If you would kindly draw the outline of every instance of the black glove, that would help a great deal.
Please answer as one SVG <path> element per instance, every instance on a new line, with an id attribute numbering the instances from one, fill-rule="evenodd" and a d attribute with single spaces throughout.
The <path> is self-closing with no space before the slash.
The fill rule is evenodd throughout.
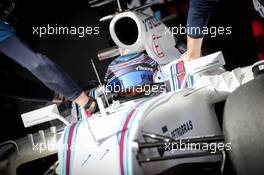
<path id="1" fill-rule="evenodd" d="M 85 108 L 86 113 L 91 113 L 89 114 L 94 113 L 98 111 L 98 108 L 97 103 L 95 99 L 91 97 L 90 96 L 88 101 L 84 106 L 84 110 Z"/>

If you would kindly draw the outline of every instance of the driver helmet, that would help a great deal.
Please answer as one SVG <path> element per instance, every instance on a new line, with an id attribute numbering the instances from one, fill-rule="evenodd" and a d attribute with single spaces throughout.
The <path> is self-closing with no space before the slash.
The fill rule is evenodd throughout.
<path id="1" fill-rule="evenodd" d="M 136 54 L 131 54 L 120 56 L 111 62 L 108 68 L 104 79 L 106 87 L 107 92 L 114 93 L 119 97 L 133 97 L 144 94 L 149 91 L 152 85 L 162 82 L 162 77 L 160 67 L 157 62 L 144 53 L 134 53 Z"/>

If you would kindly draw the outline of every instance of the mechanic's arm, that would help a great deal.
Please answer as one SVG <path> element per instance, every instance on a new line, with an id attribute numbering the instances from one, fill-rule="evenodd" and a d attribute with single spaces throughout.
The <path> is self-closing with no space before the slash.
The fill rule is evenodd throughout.
<path id="1" fill-rule="evenodd" d="M 85 92 L 77 85 L 77 83 L 72 80 L 66 72 L 64 72 L 62 68 L 56 64 L 46 56 L 35 52 L 19 39 L 7 24 L 4 23 L 0 20 L 0 37 L 0 53 L 2 53 L 8 57 L 12 59 L 22 66 L 27 69 L 41 81 L 50 89 L 56 92 L 61 94 L 68 99 L 76 103 L 80 106 L 85 108 L 86 111 L 93 112 L 96 110 L 96 102 L 92 98 L 87 96 Z M 43 93 L 40 91 L 36 93 Z"/>
<path id="2" fill-rule="evenodd" d="M 202 31 L 204 27 L 207 27 L 210 15 L 212 11 L 214 6 L 218 0 L 190 0 L 188 17 L 187 22 L 187 51 L 182 55 L 180 59 L 184 61 L 189 61 L 201 57 L 201 49 L 204 35 L 203 35 Z"/>

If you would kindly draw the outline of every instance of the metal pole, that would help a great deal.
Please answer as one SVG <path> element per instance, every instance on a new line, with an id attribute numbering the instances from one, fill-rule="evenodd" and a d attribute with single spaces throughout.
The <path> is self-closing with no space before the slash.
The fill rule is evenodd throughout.
<path id="1" fill-rule="evenodd" d="M 117 1 L 118 11 L 119 12 L 123 12 L 127 10 L 128 9 L 127 4 L 128 3 L 124 0 L 115 0 Z"/>

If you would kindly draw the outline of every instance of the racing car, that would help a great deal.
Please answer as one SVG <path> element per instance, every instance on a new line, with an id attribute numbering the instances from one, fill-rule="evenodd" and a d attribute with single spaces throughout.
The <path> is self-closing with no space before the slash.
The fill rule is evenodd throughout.
<path id="1" fill-rule="evenodd" d="M 243 164 L 238 157 L 244 155 L 234 147 L 245 145 L 239 134 L 234 134 L 234 122 L 241 127 L 245 120 L 230 116 L 247 115 L 243 110 L 233 106 L 239 104 L 243 106 L 245 102 L 240 100 L 241 94 L 252 94 L 248 86 L 253 87 L 257 89 L 249 100 L 253 97 L 259 99 L 258 103 L 263 105 L 263 74 L 263 62 L 229 71 L 224 70 L 225 61 L 222 52 L 217 52 L 186 63 L 179 60 L 181 53 L 173 36 L 166 26 L 159 20 L 140 11 L 140 9 L 128 10 L 121 1 L 117 1 L 119 6 L 118 13 L 101 19 L 104 20 L 111 20 L 109 28 L 111 36 L 117 47 L 113 50 L 101 51 L 98 56 L 100 60 L 119 55 L 109 66 L 104 81 L 100 86 L 89 91 L 97 101 L 99 111 L 88 117 L 84 110 L 73 105 L 72 116 L 64 118 L 59 113 L 55 104 L 50 106 L 23 114 L 22 117 L 25 127 L 30 127 L 47 121 L 59 119 L 63 124 L 27 137 L 14 142 L 6 143 L 15 145 L 18 151 L 9 153 L 5 170 L 5 174 L 15 174 L 18 166 L 24 163 L 53 154 L 58 154 L 58 159 L 46 174 L 78 175 L 86 174 L 187 174 L 191 170 L 197 173 L 219 174 L 224 173 L 227 156 L 229 153 L 234 160 L 234 165 L 240 168 Z M 225 109 L 224 127 L 220 127 L 222 114 L 215 110 L 215 105 L 227 101 L 229 105 Z M 255 111 L 254 118 L 260 119 L 263 115 L 263 109 L 258 106 L 251 108 Z M 258 172 L 263 172 L 261 166 L 253 167 Z M 256 122 L 246 121 L 249 125 Z"/>

